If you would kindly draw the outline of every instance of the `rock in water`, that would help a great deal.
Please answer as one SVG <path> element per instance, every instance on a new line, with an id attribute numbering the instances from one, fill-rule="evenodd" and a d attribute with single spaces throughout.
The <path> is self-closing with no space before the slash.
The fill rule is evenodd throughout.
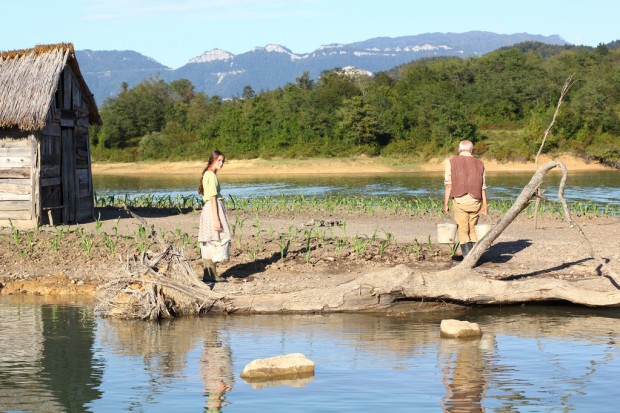
<path id="1" fill-rule="evenodd" d="M 442 320 L 440 325 L 441 333 L 441 337 L 448 338 L 472 338 L 481 337 L 482 333 L 480 328 L 478 324 L 465 321 L 451 319 Z"/>
<path id="2" fill-rule="evenodd" d="M 282 355 L 274 357 L 254 360 L 246 366 L 240 376 L 244 379 L 255 380 L 267 380 L 280 377 L 299 376 L 306 376 L 314 374 L 314 362 L 309 359 L 302 354 L 298 353 L 291 353 L 293 354 Z"/>

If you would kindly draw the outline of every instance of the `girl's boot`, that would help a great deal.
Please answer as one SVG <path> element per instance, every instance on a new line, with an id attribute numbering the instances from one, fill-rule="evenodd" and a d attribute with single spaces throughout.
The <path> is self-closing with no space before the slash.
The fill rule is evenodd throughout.
<path id="1" fill-rule="evenodd" d="M 223 282 L 227 280 L 217 274 L 216 264 L 210 259 L 204 259 L 203 262 L 204 269 L 203 276 L 203 282 L 207 283 L 208 282 Z"/>

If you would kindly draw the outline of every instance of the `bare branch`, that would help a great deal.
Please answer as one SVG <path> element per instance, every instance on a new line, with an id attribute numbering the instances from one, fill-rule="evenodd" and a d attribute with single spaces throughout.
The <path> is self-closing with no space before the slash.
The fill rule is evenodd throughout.
<path id="1" fill-rule="evenodd" d="M 565 96 L 568 92 L 570 88 L 575 82 L 574 78 L 575 74 L 574 73 L 568 77 L 564 84 L 560 94 L 552 120 L 548 126 L 544 134 L 542 141 L 535 159 L 535 169 L 538 170 L 538 163 L 539 157 L 544 147 L 547 138 L 556 120 L 561 105 Z M 540 202 L 540 198 L 542 197 L 542 193 L 539 188 L 537 192 L 540 197 L 536 199 L 534 211 L 534 227 L 538 229 L 538 213 Z"/>
<path id="2" fill-rule="evenodd" d="M 552 120 L 548 126 L 544 134 L 542 141 L 535 159 L 535 169 L 538 170 L 538 163 L 539 157 L 542 151 L 545 144 L 547 138 L 556 120 L 559 110 L 564 98 L 573 84 L 575 83 L 574 77 L 576 73 L 572 73 L 567 79 L 564 84 L 562 88 L 561 93 L 556 106 Z"/>

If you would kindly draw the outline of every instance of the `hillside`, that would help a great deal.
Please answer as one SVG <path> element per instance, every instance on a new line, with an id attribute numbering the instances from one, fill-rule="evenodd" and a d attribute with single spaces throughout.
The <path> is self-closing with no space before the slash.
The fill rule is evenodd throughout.
<path id="1" fill-rule="evenodd" d="M 124 81 L 130 88 L 146 78 L 156 76 L 168 82 L 184 78 L 191 81 L 197 92 L 203 92 L 210 96 L 216 95 L 225 98 L 241 95 L 245 86 L 251 86 L 255 92 L 274 89 L 293 81 L 307 71 L 313 80 L 326 70 L 349 66 L 373 72 L 383 71 L 418 59 L 439 56 L 456 56 L 463 57 L 483 55 L 499 48 L 527 41 L 532 41 L 555 45 L 568 44 L 559 36 L 545 36 L 522 33 L 507 35 L 477 31 L 463 33 L 431 33 L 393 38 L 381 37 L 348 44 L 333 44 L 322 46 L 313 52 L 305 54 L 296 54 L 284 46 L 268 45 L 237 55 L 218 49 L 209 50 L 196 57 L 188 59 L 188 63 L 177 69 L 169 68 L 148 57 L 133 51 L 101 51 L 85 50 L 76 52 L 84 78 L 99 104 L 106 98 L 117 95 Z"/>

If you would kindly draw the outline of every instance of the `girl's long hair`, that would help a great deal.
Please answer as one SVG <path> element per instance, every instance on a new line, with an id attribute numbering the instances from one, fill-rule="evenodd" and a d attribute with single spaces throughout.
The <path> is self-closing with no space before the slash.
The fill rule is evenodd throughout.
<path id="1" fill-rule="evenodd" d="M 204 195 L 203 180 L 204 175 L 205 173 L 214 162 L 221 156 L 225 157 L 224 153 L 216 149 L 211 154 L 208 160 L 208 162 L 201 174 L 200 182 L 199 183 L 198 192 L 200 195 Z"/>

